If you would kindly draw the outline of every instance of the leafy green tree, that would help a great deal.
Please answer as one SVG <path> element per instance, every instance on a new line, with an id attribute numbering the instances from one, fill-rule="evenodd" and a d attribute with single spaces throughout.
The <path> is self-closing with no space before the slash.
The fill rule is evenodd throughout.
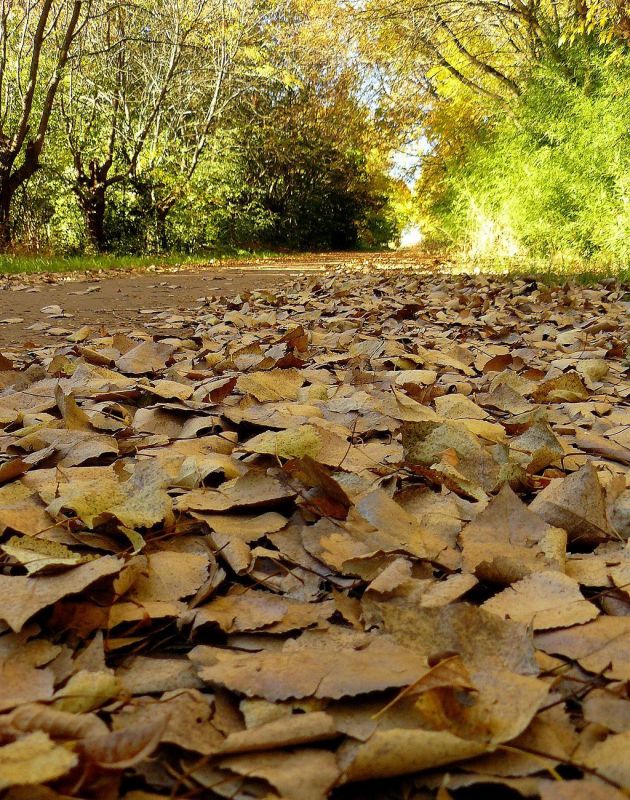
<path id="1" fill-rule="evenodd" d="M 130 4 L 113 4 L 105 10 L 98 24 L 91 27 L 82 38 L 79 51 L 71 64 L 61 103 L 61 110 L 73 167 L 72 187 L 83 213 L 91 244 L 97 252 L 107 248 L 105 227 L 107 196 L 112 187 L 127 181 L 137 172 L 141 158 L 146 151 L 159 145 L 163 116 L 173 113 L 173 107 L 183 114 L 181 84 L 194 82 L 199 76 L 189 67 L 189 56 L 203 46 L 203 36 L 214 10 L 214 0 L 199 0 L 183 3 L 178 0 L 143 0 Z"/>
<path id="2" fill-rule="evenodd" d="M 415 192 L 424 217 L 424 230 L 435 242 L 475 255 L 503 256 L 523 255 L 601 258 L 620 261 L 628 257 L 628 139 L 627 80 L 630 58 L 627 40 L 628 5 L 617 0 L 466 0 L 445 0 L 438 5 L 430 0 L 403 0 L 393 5 L 380 0 L 368 0 L 361 8 L 352 3 L 346 11 L 356 27 L 362 54 L 384 75 L 380 115 L 389 121 L 399 119 L 422 145 L 422 173 Z"/>
<path id="3" fill-rule="evenodd" d="M 0 7 L 0 249 L 6 249 L 11 242 L 12 232 L 11 210 L 14 196 L 40 168 L 42 155 L 59 88 L 67 69 L 69 57 L 77 39 L 86 27 L 96 11 L 96 3 L 91 0 L 2 0 Z"/>
<path id="4" fill-rule="evenodd" d="M 286 87 L 270 94 L 259 102 L 257 123 L 243 128 L 238 146 L 240 151 L 240 177 L 229 201 L 232 213 L 230 223 L 232 239 L 240 241 L 249 238 L 253 241 L 300 248 L 350 248 L 358 244 L 362 232 L 382 244 L 395 237 L 394 225 L 387 214 L 390 181 L 381 180 L 387 166 L 372 154 L 378 151 L 378 138 L 366 108 L 356 101 L 351 89 L 352 77 L 341 75 L 334 86 L 322 87 L 302 84 L 299 88 Z"/>
<path id="5" fill-rule="evenodd" d="M 177 204 L 183 201 L 213 139 L 218 136 L 222 127 L 232 125 L 230 115 L 256 87 L 275 80 L 274 70 L 270 67 L 265 48 L 269 41 L 269 29 L 277 9 L 277 4 L 256 0 L 210 0 L 203 25 L 195 33 L 194 40 L 187 43 L 185 68 L 176 74 L 167 104 L 156 118 L 149 146 L 144 148 L 130 175 L 131 184 L 138 195 L 147 218 L 150 222 L 148 246 L 163 250 L 168 249 L 167 218 Z"/>

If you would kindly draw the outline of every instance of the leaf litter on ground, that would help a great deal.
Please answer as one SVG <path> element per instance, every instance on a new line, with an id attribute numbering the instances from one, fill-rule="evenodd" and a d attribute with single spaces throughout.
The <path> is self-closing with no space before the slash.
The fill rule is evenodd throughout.
<path id="1" fill-rule="evenodd" d="M 338 798 L 452 798 L 493 789 L 493 797 L 618 798 L 630 795 L 630 544 L 629 292 L 614 284 L 592 288 L 538 286 L 534 281 L 416 275 L 398 271 L 347 275 L 340 270 L 240 296 L 206 299 L 174 316 L 158 338 L 142 326 L 121 331 L 85 327 L 49 348 L 10 348 L 0 355 L 0 673 L 0 785 L 11 799 L 213 797 L 291 800 Z M 63 315 L 51 305 L 42 314 Z"/>

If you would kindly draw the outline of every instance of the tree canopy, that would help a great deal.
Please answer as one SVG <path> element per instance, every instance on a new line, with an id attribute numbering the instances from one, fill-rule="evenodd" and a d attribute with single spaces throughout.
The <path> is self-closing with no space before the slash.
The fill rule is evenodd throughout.
<path id="1" fill-rule="evenodd" d="M 630 85 L 630 10 L 623 0 L 310 0 L 0 0 L 0 246 L 77 251 L 199 250 L 217 244 L 339 248 L 393 242 L 410 215 L 421 224 L 426 244 L 460 249 L 472 255 L 547 255 L 625 260 L 630 256 L 630 112 L 626 99 Z M 415 187 L 401 179 L 400 163 L 417 166 Z"/>

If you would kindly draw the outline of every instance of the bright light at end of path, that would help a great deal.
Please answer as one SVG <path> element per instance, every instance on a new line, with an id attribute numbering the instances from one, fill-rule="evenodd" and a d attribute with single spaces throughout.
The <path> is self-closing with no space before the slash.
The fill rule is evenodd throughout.
<path id="1" fill-rule="evenodd" d="M 410 225 L 403 229 L 400 238 L 400 248 L 410 248 L 419 246 L 422 242 L 424 237 L 419 226 L 415 225 Z"/>

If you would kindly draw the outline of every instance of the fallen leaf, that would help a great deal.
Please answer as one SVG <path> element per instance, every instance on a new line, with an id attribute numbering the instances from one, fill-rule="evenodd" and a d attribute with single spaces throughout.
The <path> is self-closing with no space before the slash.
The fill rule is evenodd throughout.
<path id="1" fill-rule="evenodd" d="M 566 530 L 571 542 L 578 542 L 582 544 L 597 543 L 610 537 L 604 492 L 592 463 L 587 462 L 580 470 L 564 478 L 555 479 L 534 499 L 529 508 L 538 514 L 550 524 Z"/>
<path id="2" fill-rule="evenodd" d="M 333 643 L 323 646 L 286 647 L 280 652 L 261 653 L 244 655 L 212 648 L 196 648 L 191 655 L 193 661 L 202 663 L 198 673 L 202 679 L 212 684 L 221 685 L 250 697 L 261 697 L 273 701 L 291 698 L 317 697 L 322 698 L 337 698 L 404 686 L 417 680 L 426 668 L 424 661 L 410 650 L 384 638 L 366 639 L 361 648 L 348 647 L 341 649 Z"/>
<path id="3" fill-rule="evenodd" d="M 598 743 L 593 746 L 584 761 L 584 765 L 595 771 L 597 775 L 602 776 L 613 782 L 618 788 L 626 790 L 630 789 L 630 766 L 628 762 L 627 755 L 630 744 L 630 732 L 622 733 L 608 736 L 603 742 Z"/>
<path id="4" fill-rule="evenodd" d="M 78 757 L 68 749 L 55 743 L 44 731 L 36 731 L 25 736 L 17 741 L 0 747 L 0 788 L 4 789 L 17 785 L 30 785 L 44 783 L 60 778 L 71 770 L 78 762 Z"/>
<path id="5" fill-rule="evenodd" d="M 558 631 L 551 631 L 538 634 L 536 638 L 536 647 L 547 653 L 564 656 L 576 660 L 585 671 L 596 673 L 605 673 L 616 680 L 630 680 L 630 617 L 615 617 L 601 616 L 587 624 Z"/>
<path id="6" fill-rule="evenodd" d="M 134 726 L 100 736 L 89 737 L 82 742 L 84 752 L 91 762 L 104 768 L 122 770 L 133 766 L 148 758 L 158 746 L 168 722 L 168 715 L 159 715 L 149 723 Z"/>
<path id="7" fill-rule="evenodd" d="M 149 341 L 145 341 L 133 347 L 129 350 L 116 361 L 116 367 L 122 372 L 126 374 L 136 375 L 157 372 L 165 367 L 168 360 L 174 351 L 173 346 L 157 342 Z"/>
<path id="8" fill-rule="evenodd" d="M 117 679 L 109 672 L 90 672 L 82 670 L 73 675 L 62 689 L 58 690 L 51 705 L 56 710 L 78 714 L 88 712 L 100 707 L 119 694 L 120 688 Z"/>
<path id="9" fill-rule="evenodd" d="M 264 779 L 277 790 L 285 800 L 324 800 L 340 774 L 333 752 L 306 748 L 291 752 L 236 756 L 224 759 L 220 763 L 221 767 L 237 774 Z"/>
<path id="10" fill-rule="evenodd" d="M 527 576 L 484 603 L 482 608 L 504 618 L 512 619 L 530 626 L 535 630 L 566 627 L 591 621 L 600 614 L 597 607 L 583 598 L 578 583 L 568 576 L 555 571 L 541 571 Z"/>
<path id="11" fill-rule="evenodd" d="M 259 402 L 267 402 L 279 400 L 298 400 L 298 391 L 305 381 L 303 377 L 296 369 L 277 369 L 264 372 L 252 372 L 240 375 L 236 382 L 236 388 L 244 394 L 249 394 L 255 397 Z"/>
<path id="12" fill-rule="evenodd" d="M 67 547 L 59 543 L 24 536 L 22 537 L 13 537 L 0 547 L 3 552 L 25 567 L 28 574 L 33 575 L 51 568 L 59 568 L 76 566 L 91 560 L 89 556 L 78 554 L 72 551 Z"/>
<path id="13" fill-rule="evenodd" d="M 533 512 L 519 499 L 509 486 L 505 486 L 480 514 L 461 531 L 460 540 L 463 546 L 463 566 L 481 579 L 504 584 L 509 584 L 531 573 L 547 569 L 564 570 L 567 537 L 564 530 L 552 526 Z"/>
<path id="14" fill-rule="evenodd" d="M 486 746 L 477 742 L 464 740 L 446 731 L 395 729 L 375 732 L 366 743 L 358 743 L 348 742 L 342 746 L 338 756 L 344 782 L 364 781 L 408 774 L 435 768 L 474 757 L 488 750 Z"/>
<path id="15" fill-rule="evenodd" d="M 123 563 L 113 556 L 105 556 L 81 565 L 68 572 L 57 575 L 28 577 L 16 576 L 0 576 L 0 616 L 14 631 L 19 632 L 27 621 L 39 611 L 52 605 L 62 598 L 82 591 L 102 578 L 117 575 Z"/>

